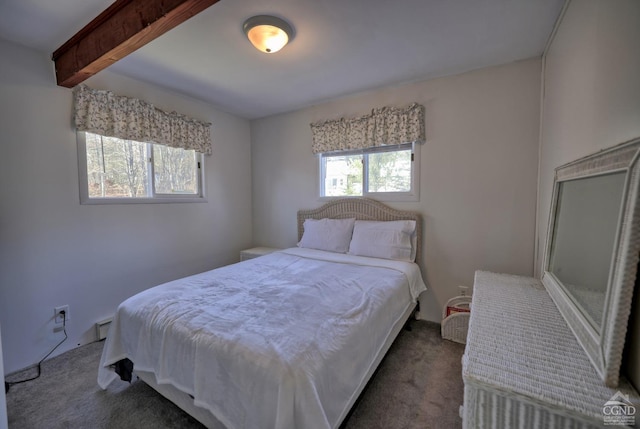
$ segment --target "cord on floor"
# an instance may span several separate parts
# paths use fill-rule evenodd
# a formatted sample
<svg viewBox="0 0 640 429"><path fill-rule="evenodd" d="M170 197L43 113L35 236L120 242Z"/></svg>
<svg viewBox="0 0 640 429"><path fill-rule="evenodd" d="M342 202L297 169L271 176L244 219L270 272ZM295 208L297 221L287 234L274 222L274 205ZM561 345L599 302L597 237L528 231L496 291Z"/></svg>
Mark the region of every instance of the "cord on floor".
<svg viewBox="0 0 640 429"><path fill-rule="evenodd" d="M5 393L7 393L12 385L19 384L34 380L41 376L41 365L44 360L48 357L68 338L66 330L66 312L64 311L59 312L63 317L63 326L64 338L48 353L37 363L37 375L33 377L26 379L15 381L9 382L5 381Z"/></svg>

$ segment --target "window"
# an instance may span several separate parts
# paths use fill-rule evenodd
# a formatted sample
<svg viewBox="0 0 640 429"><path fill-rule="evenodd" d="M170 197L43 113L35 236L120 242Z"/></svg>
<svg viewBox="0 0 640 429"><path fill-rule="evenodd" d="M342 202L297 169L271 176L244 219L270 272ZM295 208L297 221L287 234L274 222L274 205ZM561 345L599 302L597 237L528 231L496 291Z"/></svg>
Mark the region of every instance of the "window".
<svg viewBox="0 0 640 429"><path fill-rule="evenodd" d="M407 144L393 146L382 146L363 150L320 153L320 197L363 196L367 196L387 200L397 200L414 201L418 200L419 145Z"/></svg>
<svg viewBox="0 0 640 429"><path fill-rule="evenodd" d="M80 187L82 203L178 202L204 201L202 187L202 155L195 151L155 144L104 136L87 132L78 132L78 149L80 164Z"/></svg>

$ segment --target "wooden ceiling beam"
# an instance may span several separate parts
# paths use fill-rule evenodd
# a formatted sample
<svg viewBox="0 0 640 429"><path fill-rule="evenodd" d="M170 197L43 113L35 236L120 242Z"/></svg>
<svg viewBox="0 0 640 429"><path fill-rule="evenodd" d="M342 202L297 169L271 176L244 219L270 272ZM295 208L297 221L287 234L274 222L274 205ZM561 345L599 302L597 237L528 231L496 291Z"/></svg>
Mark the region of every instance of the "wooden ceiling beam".
<svg viewBox="0 0 640 429"><path fill-rule="evenodd" d="M80 83L190 18L214 4L220 0L117 0L66 42L51 55L55 65L57 85L70 88Z"/></svg>

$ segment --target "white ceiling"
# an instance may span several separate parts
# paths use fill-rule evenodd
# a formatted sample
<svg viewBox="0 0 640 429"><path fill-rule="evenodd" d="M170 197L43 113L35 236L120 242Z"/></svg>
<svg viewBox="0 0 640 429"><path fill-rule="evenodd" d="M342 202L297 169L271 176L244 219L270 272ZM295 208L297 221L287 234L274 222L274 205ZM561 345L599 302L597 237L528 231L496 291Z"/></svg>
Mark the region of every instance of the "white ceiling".
<svg viewBox="0 0 640 429"><path fill-rule="evenodd" d="M222 0L213 6L110 67L111 71L156 84L210 103L232 113L251 119L293 110L348 94L394 84L459 73L474 69L516 61L541 55L565 0ZM50 54L110 4L114 0L0 0L0 37ZM278 53L265 55L251 46L241 29L244 19L259 14L272 14L286 19L294 27L296 34L292 42Z"/></svg>

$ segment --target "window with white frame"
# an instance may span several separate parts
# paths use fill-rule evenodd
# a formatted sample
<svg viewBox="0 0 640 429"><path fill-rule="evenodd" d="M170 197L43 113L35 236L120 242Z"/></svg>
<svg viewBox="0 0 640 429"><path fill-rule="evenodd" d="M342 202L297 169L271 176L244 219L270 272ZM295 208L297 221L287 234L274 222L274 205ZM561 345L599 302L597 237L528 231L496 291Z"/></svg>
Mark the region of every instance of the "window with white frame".
<svg viewBox="0 0 640 429"><path fill-rule="evenodd" d="M419 182L419 145L409 143L397 145L377 147L352 151L341 151L320 153L320 197L365 196L386 200L394 200L417 201L419 194L418 186Z"/></svg>
<svg viewBox="0 0 640 429"><path fill-rule="evenodd" d="M193 150L175 148L163 145L105 136L88 132L77 131L78 151L80 166L80 182L81 202L86 203L168 202L203 201L203 155Z"/></svg>
<svg viewBox="0 0 640 429"><path fill-rule="evenodd" d="M176 112L166 112L145 101L115 94L109 91L92 89L83 84L74 87L74 122L77 135L81 203L88 204L158 202L204 202L203 177L203 154L211 154L211 124Z"/></svg>

